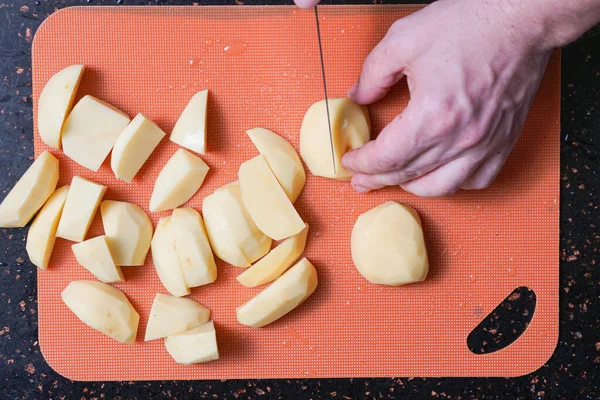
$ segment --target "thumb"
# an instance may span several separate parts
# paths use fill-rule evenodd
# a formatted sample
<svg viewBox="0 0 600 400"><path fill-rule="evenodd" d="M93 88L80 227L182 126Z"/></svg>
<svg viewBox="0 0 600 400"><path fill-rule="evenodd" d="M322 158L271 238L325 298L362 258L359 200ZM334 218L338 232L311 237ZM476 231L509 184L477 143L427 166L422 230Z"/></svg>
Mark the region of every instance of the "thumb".
<svg viewBox="0 0 600 400"><path fill-rule="evenodd" d="M358 104L370 104L379 100L385 96L391 88L403 78L404 74L406 60L404 59L402 50L397 36L393 34L388 34L372 51L366 58L358 81L348 93L348 96Z"/></svg>
<svg viewBox="0 0 600 400"><path fill-rule="evenodd" d="M310 8L311 8L319 4L320 2L320 0L294 0L295 3L298 7L307 9Z"/></svg>

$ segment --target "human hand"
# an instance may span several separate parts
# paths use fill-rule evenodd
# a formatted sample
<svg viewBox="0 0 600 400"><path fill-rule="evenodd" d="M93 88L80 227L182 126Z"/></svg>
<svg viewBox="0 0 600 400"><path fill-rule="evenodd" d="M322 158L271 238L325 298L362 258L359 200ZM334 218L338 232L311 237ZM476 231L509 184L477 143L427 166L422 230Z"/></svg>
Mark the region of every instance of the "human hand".
<svg viewBox="0 0 600 400"><path fill-rule="evenodd" d="M377 139L345 155L342 162L344 167L355 172L351 183L357 191L364 192L392 185L399 185L405 190L424 197L448 196L460 189L484 189L493 182L515 144L524 124L553 46L545 42L541 30L525 25L529 22L517 12L513 13L508 4L481 0L441 0L393 24L385 37L365 60L360 78L348 95L359 104L370 104L384 97L391 87L406 75L411 96L408 106L383 129Z"/></svg>

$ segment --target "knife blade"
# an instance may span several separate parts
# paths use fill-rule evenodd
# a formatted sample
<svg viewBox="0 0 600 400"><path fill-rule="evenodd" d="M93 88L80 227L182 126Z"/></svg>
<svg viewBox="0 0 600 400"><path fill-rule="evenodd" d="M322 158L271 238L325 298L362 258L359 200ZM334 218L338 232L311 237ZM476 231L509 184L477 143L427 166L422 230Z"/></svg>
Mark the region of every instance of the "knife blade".
<svg viewBox="0 0 600 400"><path fill-rule="evenodd" d="M322 44L321 37L320 25L317 6L314 7L316 24L318 43L320 57L322 77L323 83L324 94L326 109L328 123L330 143L331 149L332 160L334 175L337 173L336 170L335 154L334 149L333 138L328 99L326 79Z"/></svg>

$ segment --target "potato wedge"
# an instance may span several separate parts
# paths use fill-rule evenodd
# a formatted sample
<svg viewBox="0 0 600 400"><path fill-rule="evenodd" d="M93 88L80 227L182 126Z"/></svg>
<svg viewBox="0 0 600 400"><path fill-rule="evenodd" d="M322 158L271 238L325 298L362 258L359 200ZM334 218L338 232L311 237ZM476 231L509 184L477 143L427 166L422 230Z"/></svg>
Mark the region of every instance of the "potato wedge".
<svg viewBox="0 0 600 400"><path fill-rule="evenodd" d="M158 293L156 295L152 304L145 335L145 341L153 340L188 331L206 324L210 319L210 310L204 306L191 299L185 298L180 298Z"/></svg>
<svg viewBox="0 0 600 400"><path fill-rule="evenodd" d="M165 338L165 346L168 352L173 358L178 363L186 365L196 364L219 359L219 353L217 343L216 332L214 326L213 321L210 321L202 326L183 333L171 336Z"/></svg>
<svg viewBox="0 0 600 400"><path fill-rule="evenodd" d="M160 219L155 231L151 244L151 248L153 261L156 271L160 280L164 286L173 296L180 297L188 295L191 292L186 284L179 264L179 260L176 249L176 242L174 229L172 228L171 215Z"/></svg>

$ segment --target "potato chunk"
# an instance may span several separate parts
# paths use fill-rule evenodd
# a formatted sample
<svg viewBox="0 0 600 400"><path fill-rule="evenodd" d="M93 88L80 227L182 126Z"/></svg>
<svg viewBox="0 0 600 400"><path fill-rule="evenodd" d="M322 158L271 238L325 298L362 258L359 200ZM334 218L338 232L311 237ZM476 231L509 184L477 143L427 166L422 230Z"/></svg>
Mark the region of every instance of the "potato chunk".
<svg viewBox="0 0 600 400"><path fill-rule="evenodd" d="M115 264L109 248L106 236L100 236L72 245L72 250L76 258L77 262L95 276L99 280L105 283L121 282L125 281L120 267Z"/></svg>
<svg viewBox="0 0 600 400"><path fill-rule="evenodd" d="M360 215L357 220L352 231L351 244L352 258L357 269L363 277L372 283L396 286L425 280L429 269L427 252L420 219L416 211L411 208L392 201L388 201Z"/></svg>
<svg viewBox="0 0 600 400"><path fill-rule="evenodd" d="M106 187L89 180L76 176L74 176L68 193L57 230L57 236L69 240L79 242L84 240L101 201L106 191Z"/></svg>
<svg viewBox="0 0 600 400"><path fill-rule="evenodd" d="M158 293L155 297L151 309L145 335L145 341L153 340L188 331L206 324L210 319L210 310L204 306L191 299L185 298L180 298Z"/></svg>
<svg viewBox="0 0 600 400"><path fill-rule="evenodd" d="M203 90L194 95L180 116L170 136L170 140L179 145L195 152L202 154L206 154L207 132L207 114L208 90Z"/></svg>
<svg viewBox="0 0 600 400"><path fill-rule="evenodd" d="M213 322L211 321L204 325L186 332L165 338L165 346L168 352L173 358L178 363L186 365L196 364L219 359L219 355L217 343L216 333Z"/></svg>
<svg viewBox="0 0 600 400"><path fill-rule="evenodd" d="M160 219L155 231L151 244L152 257L155 268L159 278L164 286L173 296L180 297L187 295L191 292L186 284L179 264L179 260L176 249L176 241L174 228L172 226L171 216Z"/></svg>
<svg viewBox="0 0 600 400"><path fill-rule="evenodd" d="M94 281L72 281L61 293L62 300L75 315L85 324L122 343L129 344L135 342L140 317L123 292L107 284Z"/></svg>

